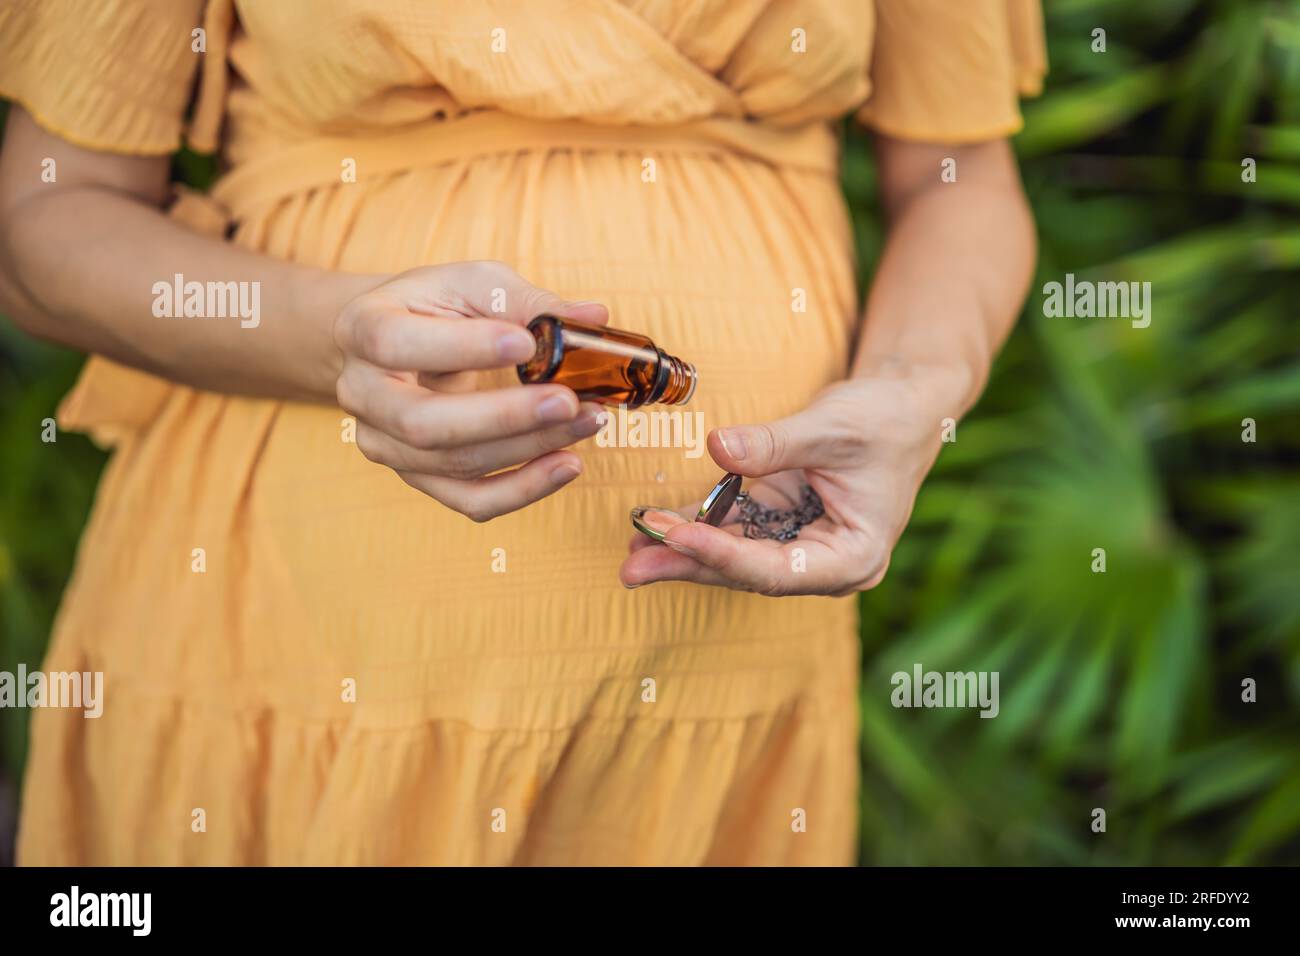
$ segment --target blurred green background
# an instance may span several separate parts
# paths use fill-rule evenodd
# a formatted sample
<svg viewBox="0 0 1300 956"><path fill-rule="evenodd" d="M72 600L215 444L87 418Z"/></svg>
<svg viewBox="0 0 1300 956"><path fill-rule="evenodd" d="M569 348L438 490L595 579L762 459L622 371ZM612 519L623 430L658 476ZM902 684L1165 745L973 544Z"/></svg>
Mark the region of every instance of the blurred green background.
<svg viewBox="0 0 1300 956"><path fill-rule="evenodd" d="M1016 142L1042 237L1039 273L1022 319L978 408L961 424L924 489L884 586L864 597L862 862L881 864L1255 864L1300 862L1300 269L1300 4L1296 0L1047 0L1050 72L1046 94L1026 104L1026 129ZM0 320L0 670L39 663L104 458L84 437L64 434L53 447L39 442L40 425L73 381L80 357L31 342ZM1001 714L989 721L968 710L895 710L889 675L919 662L928 670L997 670L1001 676ZM1154 307L1151 327L1137 330L1125 319L1044 318L1041 287L1071 271L1083 279L1152 282ZM868 145L860 130L849 130L844 168L865 284L881 240ZM17 784L25 757L28 711L0 710L0 860L9 859ZM176 176L201 184L211 176L211 162L181 153ZM1093 548L1106 549L1107 573L1092 573ZM1242 182L1242 159L1257 161L1257 182ZM1092 832L1093 808L1106 809L1106 833ZM1241 701L1245 678L1257 682L1257 703ZM1254 419L1257 441L1243 442L1243 419ZM1091 49L1096 28L1106 30L1106 52Z"/></svg>

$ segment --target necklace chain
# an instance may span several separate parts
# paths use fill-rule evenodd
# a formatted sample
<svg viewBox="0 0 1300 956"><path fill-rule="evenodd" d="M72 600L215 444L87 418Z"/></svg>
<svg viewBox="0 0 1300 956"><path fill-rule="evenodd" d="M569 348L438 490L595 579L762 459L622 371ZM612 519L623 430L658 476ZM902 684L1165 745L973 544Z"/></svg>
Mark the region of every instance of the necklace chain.
<svg viewBox="0 0 1300 956"><path fill-rule="evenodd" d="M800 503L791 509L770 508L756 501L747 492L741 491L736 499L745 536L754 539L772 539L780 541L789 541L798 537L800 529L823 516L825 512L824 505L818 494L809 485L803 484Z"/></svg>

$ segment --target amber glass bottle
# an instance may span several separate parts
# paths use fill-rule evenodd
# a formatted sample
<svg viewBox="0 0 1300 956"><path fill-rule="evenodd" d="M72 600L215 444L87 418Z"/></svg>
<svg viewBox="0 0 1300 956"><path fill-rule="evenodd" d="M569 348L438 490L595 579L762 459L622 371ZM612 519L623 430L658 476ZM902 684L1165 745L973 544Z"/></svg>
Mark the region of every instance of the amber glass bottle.
<svg viewBox="0 0 1300 956"><path fill-rule="evenodd" d="M644 335L604 327L587 325L549 315L541 315L527 326L537 341L537 351L529 361L517 367L520 380L526 384L553 383L569 386L582 400L631 407L654 403L684 404L690 400L696 387L696 371L694 366L666 353Z"/></svg>

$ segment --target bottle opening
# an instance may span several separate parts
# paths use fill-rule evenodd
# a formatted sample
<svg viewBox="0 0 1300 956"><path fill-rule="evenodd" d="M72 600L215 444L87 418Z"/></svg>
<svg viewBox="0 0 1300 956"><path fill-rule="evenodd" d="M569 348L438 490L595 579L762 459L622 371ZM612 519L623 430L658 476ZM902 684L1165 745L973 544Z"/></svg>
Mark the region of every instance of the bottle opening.
<svg viewBox="0 0 1300 956"><path fill-rule="evenodd" d="M533 356L526 362L517 366L517 372L521 382L526 384L545 382L549 381L558 369L563 359L564 348L560 322L557 318L549 315L542 315L533 319L527 326L529 332L533 334L537 344L537 348Z"/></svg>
<svg viewBox="0 0 1300 956"><path fill-rule="evenodd" d="M688 403L693 396L698 380L695 365L672 356L664 355L664 363L667 367L667 381L659 401L666 404L682 405Z"/></svg>

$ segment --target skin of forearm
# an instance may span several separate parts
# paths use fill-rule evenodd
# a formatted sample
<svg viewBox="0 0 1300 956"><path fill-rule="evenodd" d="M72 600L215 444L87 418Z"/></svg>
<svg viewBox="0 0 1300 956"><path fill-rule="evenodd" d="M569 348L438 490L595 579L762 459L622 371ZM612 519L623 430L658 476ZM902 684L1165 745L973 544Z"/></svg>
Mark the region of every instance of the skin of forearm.
<svg viewBox="0 0 1300 956"><path fill-rule="evenodd" d="M975 403L986 382L992 360L1014 324L1027 292L1035 261L1036 238L1032 216L1017 179L1000 170L998 176L967 183L933 183L893 203L893 221L868 299L853 374L870 375L892 367L920 366L940 369L953 383L957 418Z"/></svg>
<svg viewBox="0 0 1300 956"><path fill-rule="evenodd" d="M332 342L331 322L346 302L381 281L375 277L344 275L275 260L187 229L138 199L96 185L56 189L26 198L12 213L0 236L0 309L33 336L106 357L193 387L229 393L324 402L332 401L340 358ZM171 283L178 272L186 281L259 282L260 320L256 327L243 328L238 318L175 318L154 316L154 283Z"/></svg>

